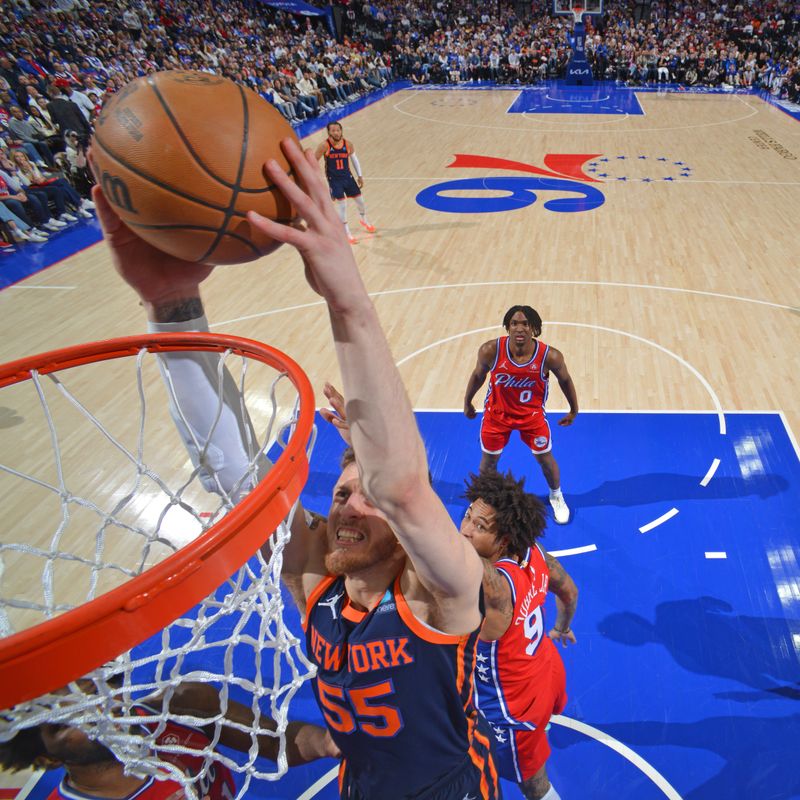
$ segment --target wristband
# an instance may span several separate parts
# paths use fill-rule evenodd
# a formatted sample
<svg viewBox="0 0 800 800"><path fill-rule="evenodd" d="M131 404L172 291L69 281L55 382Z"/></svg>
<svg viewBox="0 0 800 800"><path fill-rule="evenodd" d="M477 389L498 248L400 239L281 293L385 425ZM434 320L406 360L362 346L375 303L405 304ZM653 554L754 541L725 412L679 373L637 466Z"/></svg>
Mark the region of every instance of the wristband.
<svg viewBox="0 0 800 800"><path fill-rule="evenodd" d="M571 628L569 627L568 626L565 630L560 629L554 625L554 630L558 633L564 635L565 635L571 632Z"/></svg>

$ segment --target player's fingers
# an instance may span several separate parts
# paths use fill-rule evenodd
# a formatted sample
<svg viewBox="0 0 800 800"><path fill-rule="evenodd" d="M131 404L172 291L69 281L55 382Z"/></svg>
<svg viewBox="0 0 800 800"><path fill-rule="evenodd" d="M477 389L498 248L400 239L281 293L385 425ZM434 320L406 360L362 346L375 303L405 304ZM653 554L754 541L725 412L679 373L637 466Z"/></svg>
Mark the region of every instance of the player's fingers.
<svg viewBox="0 0 800 800"><path fill-rule="evenodd" d="M282 151L291 165L300 191L319 209L324 210L330 203L329 193L324 184L317 164L312 151L308 150L304 152L292 138L286 138L281 141ZM306 220L310 221L306 213L301 212ZM288 193L287 198L292 199Z"/></svg>
<svg viewBox="0 0 800 800"><path fill-rule="evenodd" d="M325 421L333 424L338 417L336 413L331 409L324 408L320 408L319 411L320 414Z"/></svg>
<svg viewBox="0 0 800 800"><path fill-rule="evenodd" d="M95 211L104 234L108 237L112 236L121 226L122 222L107 200L99 184L97 184L91 189L92 200L96 206Z"/></svg>
<svg viewBox="0 0 800 800"><path fill-rule="evenodd" d="M324 387L323 392L333 408L341 417L345 418L345 403L343 395L330 383L326 383Z"/></svg>
<svg viewBox="0 0 800 800"><path fill-rule="evenodd" d="M247 215L249 222L269 237L279 242L286 243L301 249L308 232L293 225L288 225L276 222L253 211L249 211Z"/></svg>

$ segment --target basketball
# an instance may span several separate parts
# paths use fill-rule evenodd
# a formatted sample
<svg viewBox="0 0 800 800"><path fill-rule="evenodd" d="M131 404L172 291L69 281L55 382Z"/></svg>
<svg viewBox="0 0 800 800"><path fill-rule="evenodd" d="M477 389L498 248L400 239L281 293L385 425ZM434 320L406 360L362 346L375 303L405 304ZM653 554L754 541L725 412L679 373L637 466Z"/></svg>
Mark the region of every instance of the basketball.
<svg viewBox="0 0 800 800"><path fill-rule="evenodd" d="M92 156L97 179L106 197L122 220L145 241L169 254L189 261L216 264L235 264L253 260L276 249L279 244L251 226L245 215L250 209L284 224L291 222L295 214L289 202L264 175L263 163L274 157L287 172L290 168L279 146L280 140L288 136L298 140L289 124L277 110L256 93L218 75L190 71L165 71L132 80L106 102L98 119L92 142Z"/></svg>

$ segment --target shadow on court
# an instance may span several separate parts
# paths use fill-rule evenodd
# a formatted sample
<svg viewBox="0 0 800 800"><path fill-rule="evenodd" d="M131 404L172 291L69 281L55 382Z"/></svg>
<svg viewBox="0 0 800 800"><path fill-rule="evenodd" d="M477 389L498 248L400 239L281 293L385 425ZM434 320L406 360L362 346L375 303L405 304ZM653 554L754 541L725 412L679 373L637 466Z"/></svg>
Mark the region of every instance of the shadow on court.
<svg viewBox="0 0 800 800"><path fill-rule="evenodd" d="M714 693L718 697L740 702L751 702L755 699L770 699L770 695L798 700L798 659L789 622L785 619L734 614L731 604L718 598L705 596L697 598L663 602L656 605L653 623L633 612L612 613L598 623L599 634L615 642L632 647L656 644L663 646L678 665L691 672L734 680L758 691L738 696L736 692Z"/></svg>
<svg viewBox="0 0 800 800"><path fill-rule="evenodd" d="M665 501L692 500L702 501L740 498L757 496L761 499L767 499L789 490L790 484L784 476L775 474L759 475L746 478L738 477L715 476L706 487L701 486L698 476L656 472L632 476L624 479L606 481L585 493L569 493L570 505L575 508L599 506L630 507Z"/></svg>

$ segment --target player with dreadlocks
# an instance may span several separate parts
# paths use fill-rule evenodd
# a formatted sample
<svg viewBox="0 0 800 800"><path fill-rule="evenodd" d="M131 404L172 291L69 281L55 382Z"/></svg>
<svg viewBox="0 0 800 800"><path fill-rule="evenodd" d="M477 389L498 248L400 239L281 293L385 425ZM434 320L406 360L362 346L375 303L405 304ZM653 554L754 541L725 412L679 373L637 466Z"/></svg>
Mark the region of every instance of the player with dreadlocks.
<svg viewBox="0 0 800 800"><path fill-rule="evenodd" d="M578 588L559 562L537 543L546 526L545 508L538 498L524 491L524 479L517 480L509 473L488 472L468 477L465 495L470 503L459 529L484 559L484 589L488 605L513 607L513 613L487 617L479 640L476 671L476 703L494 731L497 767L501 777L516 782L528 800L559 800L559 795L549 780L545 766L550 750L545 731L552 714L562 712L567 699L564 665L553 641L560 641L563 646L577 641L570 626L577 606ZM548 590L555 594L557 613L555 623L547 636L544 632L544 601Z"/></svg>

